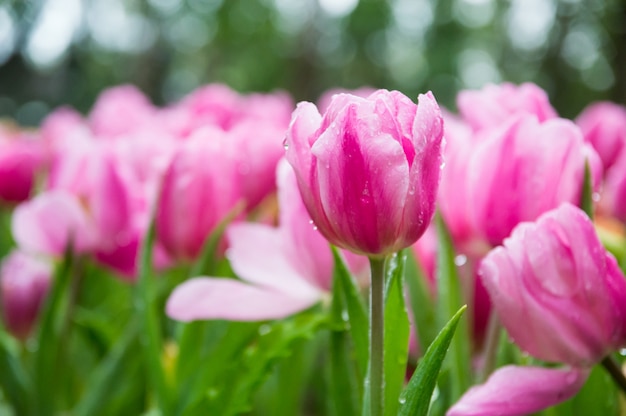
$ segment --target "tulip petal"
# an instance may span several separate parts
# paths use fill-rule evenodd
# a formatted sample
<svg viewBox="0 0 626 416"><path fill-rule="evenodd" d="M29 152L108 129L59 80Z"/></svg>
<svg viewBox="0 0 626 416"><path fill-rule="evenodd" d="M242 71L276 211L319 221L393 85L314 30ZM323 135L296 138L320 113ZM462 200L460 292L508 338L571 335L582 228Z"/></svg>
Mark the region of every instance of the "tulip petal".
<svg viewBox="0 0 626 416"><path fill-rule="evenodd" d="M249 285L242 282L230 279L204 278L191 279L178 286L169 298L166 307L166 312L171 318L186 322L195 320L222 319L241 321L256 321L274 319L281 319L311 306L318 301L320 297L296 297L270 289Z"/></svg>
<svg viewBox="0 0 626 416"><path fill-rule="evenodd" d="M24 250L33 253L61 256L66 248L67 244L71 241L77 252L83 252L92 248L95 241L95 231L76 197L63 191L50 191L39 195L35 198L20 205L15 210L12 221L12 233L19 246Z"/></svg>
<svg viewBox="0 0 626 416"><path fill-rule="evenodd" d="M447 416L487 416L491 415L506 416L521 416L533 413L562 402L575 395L583 385L589 374L588 370L578 369L553 369L534 367L505 366L499 369L490 376L486 383L469 389L453 407L448 410Z"/></svg>
<svg viewBox="0 0 626 416"><path fill-rule="evenodd" d="M230 247L227 254L233 269L241 279L290 296L309 298L318 297L322 289L314 286L294 268L289 257L290 252L287 245L292 243L285 240L279 229L260 224L244 223L232 224L227 231Z"/></svg>

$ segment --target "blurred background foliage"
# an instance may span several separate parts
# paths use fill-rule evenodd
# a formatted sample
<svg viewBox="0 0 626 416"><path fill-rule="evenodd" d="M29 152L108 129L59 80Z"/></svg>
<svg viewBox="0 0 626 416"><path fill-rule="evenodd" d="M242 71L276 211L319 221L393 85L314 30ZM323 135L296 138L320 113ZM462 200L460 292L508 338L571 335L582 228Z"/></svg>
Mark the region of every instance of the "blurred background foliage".
<svg viewBox="0 0 626 416"><path fill-rule="evenodd" d="M184 0L0 0L0 117L10 117L25 125L36 125L51 110L61 105L71 105L85 113L103 88L123 83L134 83L158 104L173 101L204 83L223 82L242 92L285 89L297 100L315 101L324 90L334 87L355 88L363 85L400 90L414 99L420 91L432 90L440 102L453 110L455 93L464 88L478 88L488 82L535 82L547 90L556 108L563 116L573 117L589 102L603 98L626 103L626 1L615 0Z"/></svg>

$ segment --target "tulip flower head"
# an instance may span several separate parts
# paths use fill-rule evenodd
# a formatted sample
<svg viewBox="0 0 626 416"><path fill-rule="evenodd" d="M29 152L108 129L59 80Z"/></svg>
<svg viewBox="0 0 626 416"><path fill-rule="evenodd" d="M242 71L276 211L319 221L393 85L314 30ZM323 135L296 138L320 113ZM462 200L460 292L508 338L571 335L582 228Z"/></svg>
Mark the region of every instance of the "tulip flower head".
<svg viewBox="0 0 626 416"><path fill-rule="evenodd" d="M602 246L588 217L580 210L569 204L564 205L543 215L534 223L523 223L516 227L510 238L506 239L503 247L499 247L490 252L482 262L480 273L499 317L513 340L525 351L541 360L564 363L577 367L588 367L602 360L608 353L626 345L626 281L615 260Z"/></svg>
<svg viewBox="0 0 626 416"><path fill-rule="evenodd" d="M413 244L425 231L433 215L441 168L443 125L440 110L432 94L419 95L419 106L397 91L378 90L366 99L347 94L336 95L322 117L313 103L300 103L295 111L285 140L287 159L294 168L305 205L319 231L333 244L360 254L376 257L383 257Z"/></svg>

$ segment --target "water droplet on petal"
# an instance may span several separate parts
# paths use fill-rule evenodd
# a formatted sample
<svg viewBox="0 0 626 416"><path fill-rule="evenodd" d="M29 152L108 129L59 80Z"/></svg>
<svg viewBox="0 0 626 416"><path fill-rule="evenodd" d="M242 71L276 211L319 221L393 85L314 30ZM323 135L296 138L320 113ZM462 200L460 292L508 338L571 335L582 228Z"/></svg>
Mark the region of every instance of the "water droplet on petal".
<svg viewBox="0 0 626 416"><path fill-rule="evenodd" d="M285 150L287 150L289 146L287 139L288 138L285 138L282 143L283 146Z"/></svg>
<svg viewBox="0 0 626 416"><path fill-rule="evenodd" d="M455 257L454 260L455 265L459 267L465 265L467 262L467 256L460 254Z"/></svg>
<svg viewBox="0 0 626 416"><path fill-rule="evenodd" d="M600 194L597 192L593 192L592 195L592 200L596 202L598 202L600 199Z"/></svg>

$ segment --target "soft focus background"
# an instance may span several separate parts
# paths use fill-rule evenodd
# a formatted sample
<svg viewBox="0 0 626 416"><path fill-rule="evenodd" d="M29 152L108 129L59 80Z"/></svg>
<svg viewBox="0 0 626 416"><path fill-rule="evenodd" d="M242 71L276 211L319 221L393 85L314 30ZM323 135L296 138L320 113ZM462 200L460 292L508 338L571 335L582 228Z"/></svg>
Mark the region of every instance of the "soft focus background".
<svg viewBox="0 0 626 416"><path fill-rule="evenodd" d="M412 97L425 90L432 90L442 104L454 109L454 96L459 89L479 87L488 82L511 81L517 83L533 80L546 90L562 116L573 117L590 101L605 99L626 103L626 1L609 0L279 0L0 0L0 117L9 117L24 125L37 125L52 108L67 104L85 112L103 88L122 83L134 83L159 104L175 100L203 83L223 82L242 92L285 89L297 100L316 100L323 91L332 87L354 88L365 85L399 90Z"/></svg>

